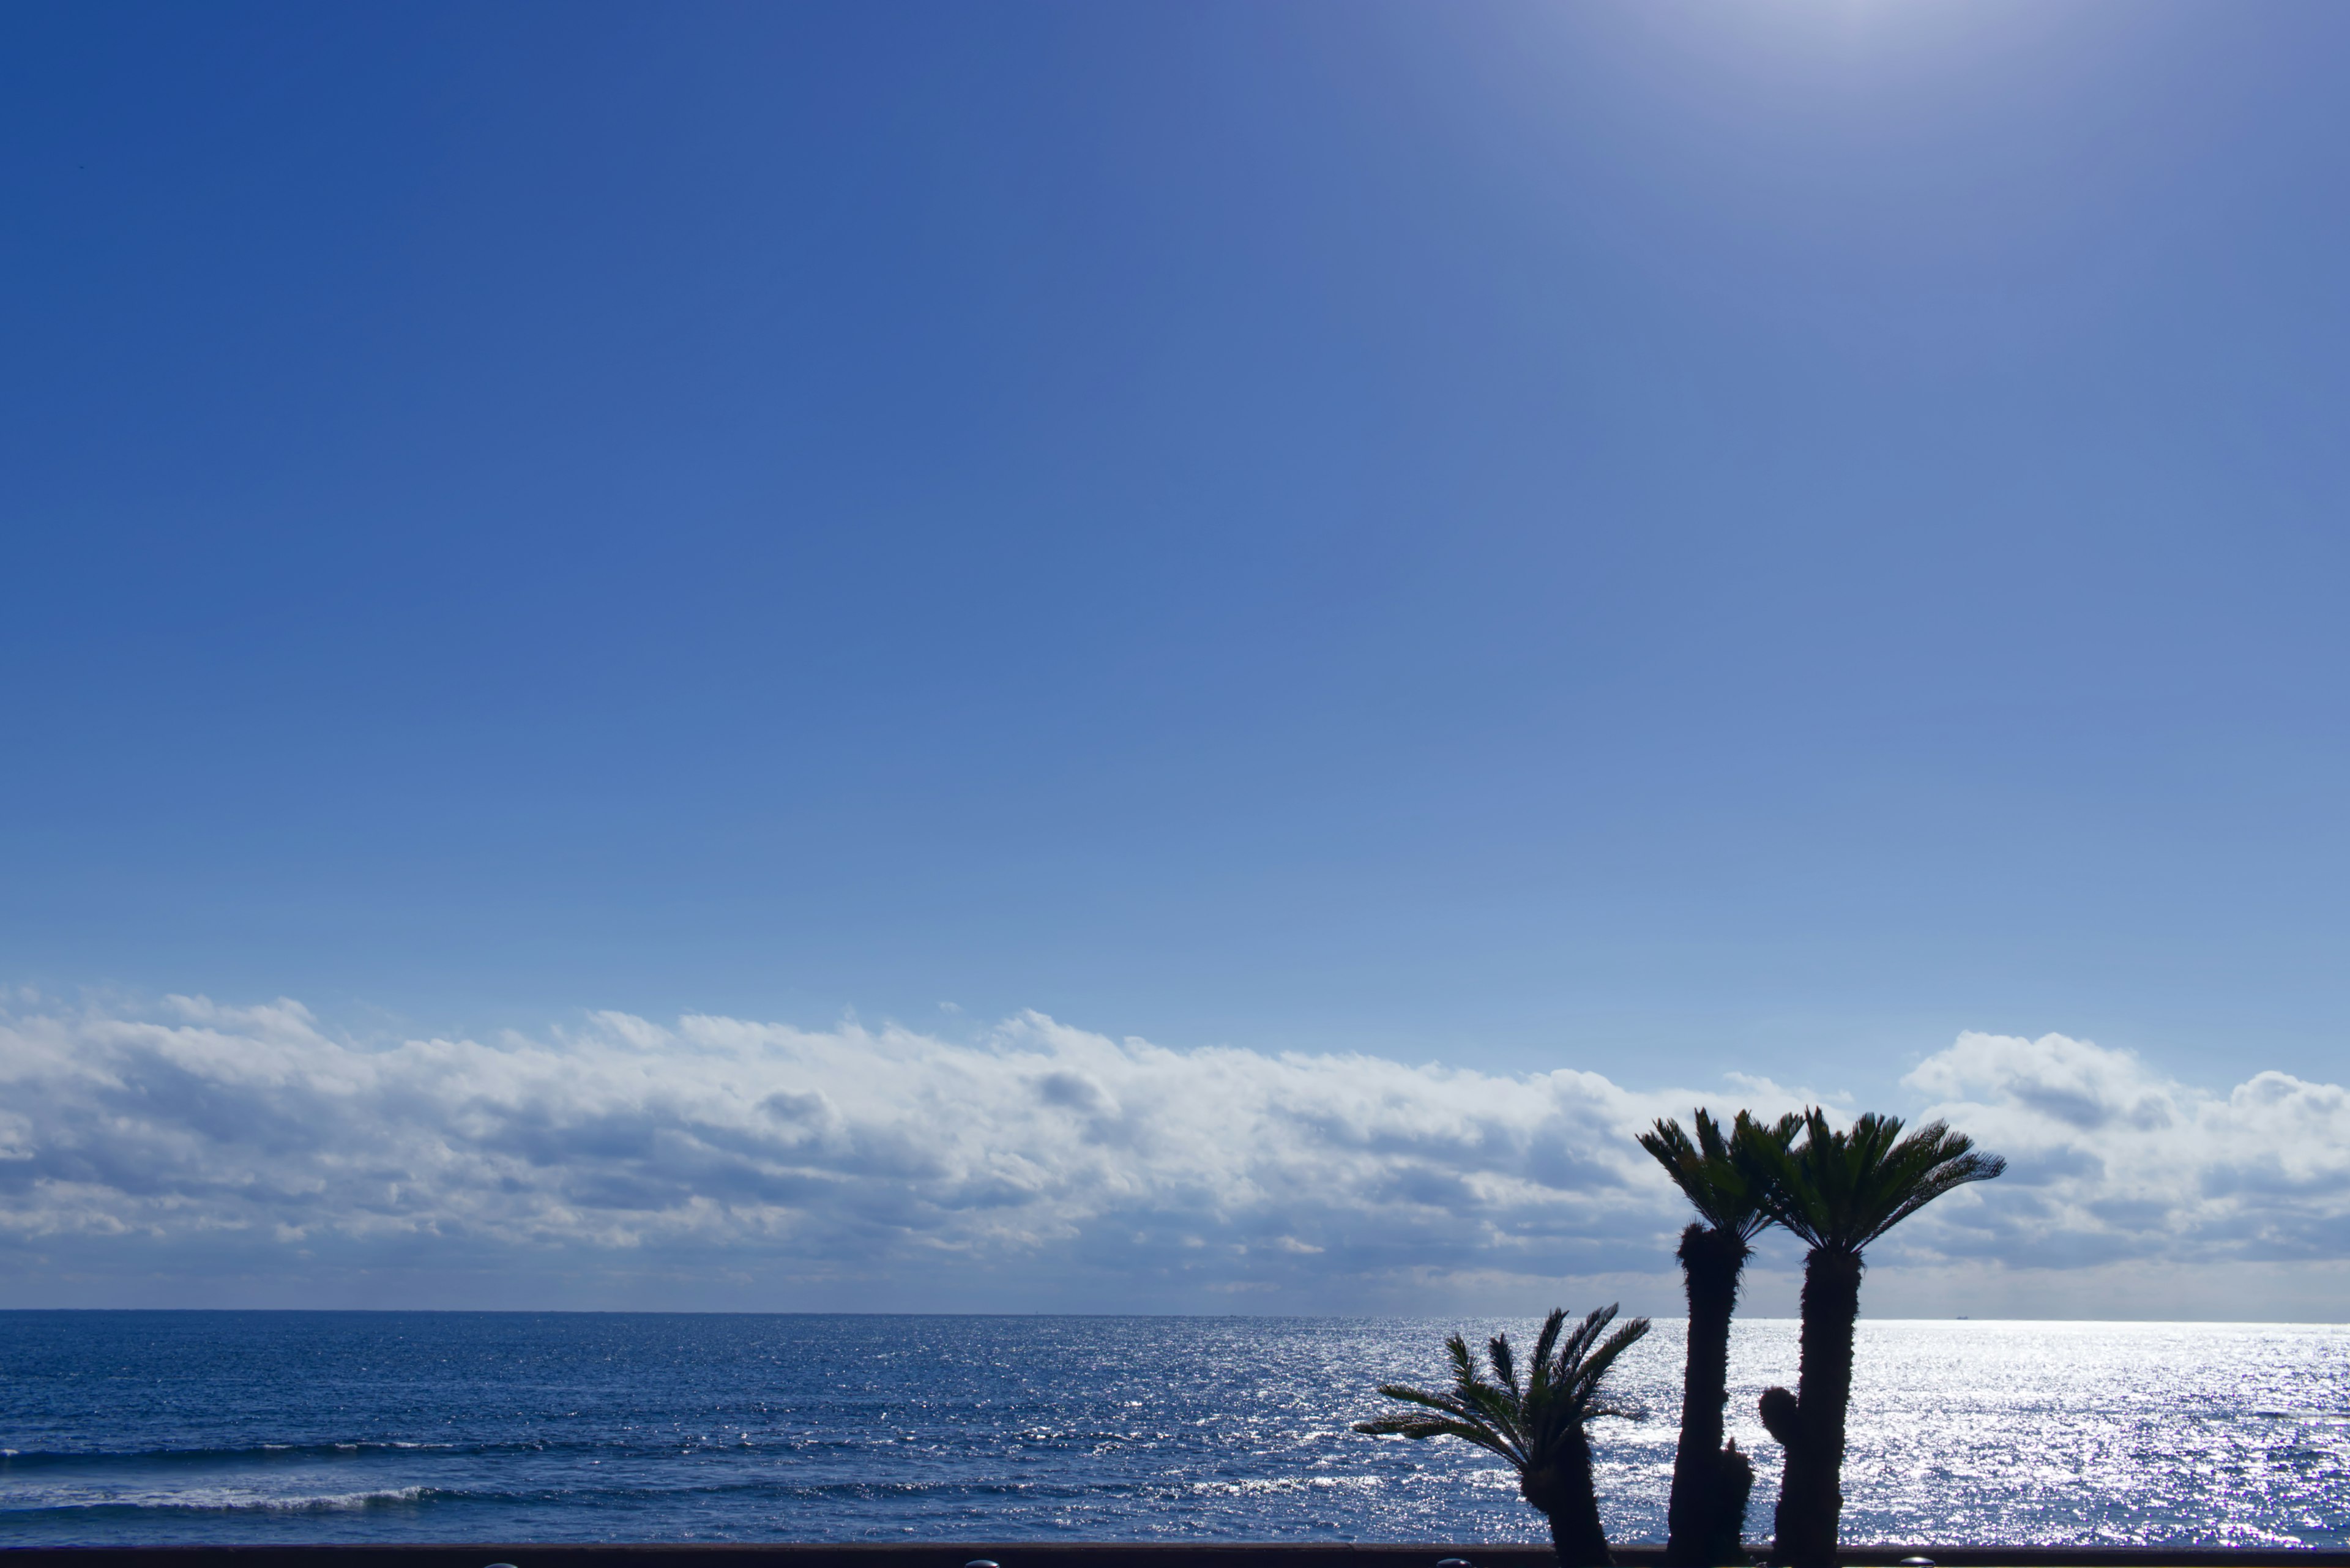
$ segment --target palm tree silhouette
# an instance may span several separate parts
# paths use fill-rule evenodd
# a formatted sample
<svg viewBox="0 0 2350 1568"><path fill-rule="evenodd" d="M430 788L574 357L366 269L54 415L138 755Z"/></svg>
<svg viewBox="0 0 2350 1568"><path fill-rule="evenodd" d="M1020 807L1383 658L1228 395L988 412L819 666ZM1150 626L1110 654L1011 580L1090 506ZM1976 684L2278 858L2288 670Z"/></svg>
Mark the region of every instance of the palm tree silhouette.
<svg viewBox="0 0 2350 1568"><path fill-rule="evenodd" d="M1618 1308L1613 1304L1592 1312L1562 1341L1565 1310L1555 1309L1544 1321L1523 1380L1505 1333L1488 1342L1493 1376L1488 1379L1462 1336L1456 1333L1446 1341L1455 1381L1450 1393L1430 1393L1403 1385L1381 1385L1381 1395L1435 1413L1430 1416L1400 1414L1356 1425L1358 1433L1422 1439L1450 1435L1484 1447L1505 1459L1518 1473L1522 1496L1549 1521L1555 1550L1564 1568L1606 1568L1611 1560L1597 1511L1586 1424L1601 1417L1630 1414L1600 1399L1600 1382L1618 1356L1649 1330L1647 1318L1630 1320L1600 1341Z"/></svg>
<svg viewBox="0 0 2350 1568"><path fill-rule="evenodd" d="M1742 1271L1753 1237L1772 1221L1742 1156L1760 1138L1783 1150L1804 1124L1793 1113L1765 1125L1739 1111L1728 1138L1706 1109L1694 1112L1695 1139L1675 1121L1661 1118L1638 1140L1665 1168L1701 1217L1684 1229L1678 1250L1689 1307L1682 1408L1668 1512L1667 1568L1709 1568L1747 1561L1740 1539L1753 1478L1752 1463L1731 1443L1722 1446L1730 1328Z"/></svg>
<svg viewBox="0 0 2350 1568"><path fill-rule="evenodd" d="M1798 1392L1773 1386L1761 1396L1761 1419L1786 1452L1771 1563L1795 1568L1833 1568L1843 1500L1840 1488L1864 1248L1928 1203L1964 1184L1995 1178L2006 1168L2003 1158L1974 1150L1970 1139L1936 1120L1902 1137L1900 1119L1864 1114L1846 1133L1835 1131L1816 1106L1806 1113L1804 1142L1794 1149L1757 1139L1742 1153L1747 1170L1771 1219L1808 1244L1803 1294Z"/></svg>

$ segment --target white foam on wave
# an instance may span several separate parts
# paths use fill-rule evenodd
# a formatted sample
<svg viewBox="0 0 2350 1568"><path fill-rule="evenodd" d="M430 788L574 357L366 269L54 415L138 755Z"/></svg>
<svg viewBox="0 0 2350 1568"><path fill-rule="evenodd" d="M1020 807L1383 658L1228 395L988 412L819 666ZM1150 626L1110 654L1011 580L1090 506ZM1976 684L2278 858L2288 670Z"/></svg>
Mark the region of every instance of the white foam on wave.
<svg viewBox="0 0 2350 1568"><path fill-rule="evenodd" d="M20 1498L5 1512L131 1508L160 1512L215 1513L338 1512L420 1502L435 1489L421 1485L334 1493L268 1495L234 1488L183 1488L166 1492L136 1493L120 1491Z"/></svg>

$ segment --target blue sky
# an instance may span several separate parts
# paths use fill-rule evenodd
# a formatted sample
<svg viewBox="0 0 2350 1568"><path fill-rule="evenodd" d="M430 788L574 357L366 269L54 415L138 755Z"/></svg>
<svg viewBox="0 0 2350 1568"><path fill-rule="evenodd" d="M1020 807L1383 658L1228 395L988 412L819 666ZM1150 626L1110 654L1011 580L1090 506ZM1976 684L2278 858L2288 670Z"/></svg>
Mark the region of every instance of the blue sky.
<svg viewBox="0 0 2350 1568"><path fill-rule="evenodd" d="M0 972L21 1021L296 999L336 1041L546 1038L596 1014L885 1024L976 1050L1025 1013L1176 1051L1347 1053L1503 1075L1582 1069L1634 1092L1719 1089L1730 1072L1904 1107L1960 1093L1925 1072L1962 1034L2087 1042L2183 1094L2225 1095L2265 1070L2334 1084L2345 1027L2345 380L2350 380L2350 15L2329 5L1820 4L1730 7L1336 5L15 7L0 27Z"/></svg>

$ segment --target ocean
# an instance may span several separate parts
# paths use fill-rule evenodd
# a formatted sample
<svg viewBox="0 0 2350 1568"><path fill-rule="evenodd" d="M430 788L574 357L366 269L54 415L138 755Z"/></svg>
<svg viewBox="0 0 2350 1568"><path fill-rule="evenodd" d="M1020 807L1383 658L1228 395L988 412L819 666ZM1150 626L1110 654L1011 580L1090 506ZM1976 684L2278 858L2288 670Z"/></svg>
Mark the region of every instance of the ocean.
<svg viewBox="0 0 2350 1568"><path fill-rule="evenodd" d="M1348 1425L1381 1409L1380 1381L1441 1382L1443 1334L1534 1324L1430 1319L279 1313L0 1313L0 1545L183 1542L1108 1540L1492 1542L1545 1539L1498 1463L1466 1444L1363 1438ZM1865 1321L1860 1332L1844 1532L1850 1542L2350 1545L2350 1329L2324 1325ZM1622 1366L1617 1392L1644 1414L1596 1428L1602 1511L1616 1541L1660 1541L1678 1407L1680 1324L1662 1320ZM1733 1346L1732 1430L1761 1469L1749 1535L1768 1537L1778 1455L1752 1416L1758 1389L1794 1374L1794 1323L1742 1322Z"/></svg>

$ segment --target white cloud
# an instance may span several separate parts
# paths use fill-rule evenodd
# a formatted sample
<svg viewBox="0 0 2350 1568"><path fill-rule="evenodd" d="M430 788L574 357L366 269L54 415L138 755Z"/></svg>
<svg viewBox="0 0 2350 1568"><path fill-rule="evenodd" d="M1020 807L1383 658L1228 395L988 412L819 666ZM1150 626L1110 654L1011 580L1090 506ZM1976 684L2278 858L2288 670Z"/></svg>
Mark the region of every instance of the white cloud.
<svg viewBox="0 0 2350 1568"><path fill-rule="evenodd" d="M2196 1264L2350 1257L2350 1092L2265 1071L2220 1094L2193 1087L2151 1071L2133 1054L2052 1033L2034 1040L1970 1033L1916 1068L1903 1082L1933 1101L1926 1114L1944 1116L2012 1160L1998 1198L1966 1211L1971 1236L1946 1234L1942 1241L2015 1264L2053 1266L2149 1257Z"/></svg>
<svg viewBox="0 0 2350 1568"><path fill-rule="evenodd" d="M299 1300L638 1304L733 1281L744 1305L1422 1309L1541 1293L1557 1282L1648 1281L1649 1306L1670 1305L1670 1240L1685 1215L1631 1134L1698 1101L1790 1109L1798 1096L1755 1078L1728 1096L1630 1090L1590 1071L1509 1077L1367 1057L1171 1050L1022 1016L972 1044L849 1022L827 1032L697 1015L667 1026L608 1012L549 1039L416 1040L376 1047L337 1037L295 1002L244 1009L178 997L152 1014L31 1004L0 1014L0 1227L41 1299L117 1299L133 1276L214 1301L282 1291ZM2015 1164L2007 1179L1941 1203L1889 1240L1879 1261L1932 1267L1985 1258L2029 1265L2182 1256L2342 1257L2349 1183L2344 1091L2264 1074L2222 1096L2154 1079L2128 1056L2054 1036L2033 1044L1970 1034L1912 1073L1909 1085Z"/></svg>
<svg viewBox="0 0 2350 1568"><path fill-rule="evenodd" d="M896 1028L809 1030L694 1016L669 1027L608 1012L555 1040L412 1041L374 1050L332 1037L296 1002L241 1009L176 997L160 1017L36 1009L0 1021L4 1228L29 1245L69 1238L266 1237L400 1250L400 1244L712 1253L787 1259L806 1275L887 1279L915 1270L1028 1269L1049 1276L1180 1274L1188 1288L1278 1285L1300 1272L1411 1281L1466 1270L1540 1274L1651 1267L1657 1231L1672 1221L1668 1196L1629 1132L1688 1096L1633 1096L1596 1074L1565 1071L1515 1080L1363 1057L1271 1057L1243 1050L1173 1051L1082 1032L1029 1014L968 1046Z"/></svg>

